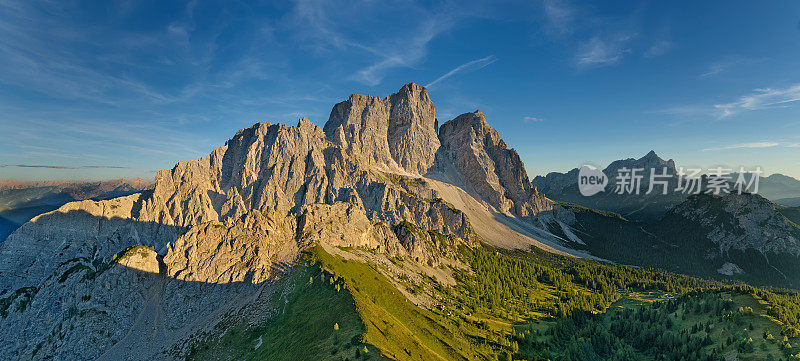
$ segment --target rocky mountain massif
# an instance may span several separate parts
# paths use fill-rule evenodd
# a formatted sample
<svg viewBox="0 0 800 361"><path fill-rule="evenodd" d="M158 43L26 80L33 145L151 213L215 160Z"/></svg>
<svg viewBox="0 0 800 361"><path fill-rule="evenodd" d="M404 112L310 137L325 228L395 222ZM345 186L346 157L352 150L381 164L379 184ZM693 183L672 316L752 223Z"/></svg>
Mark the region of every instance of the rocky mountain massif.
<svg viewBox="0 0 800 361"><path fill-rule="evenodd" d="M302 250L319 245L334 253L341 249L364 249L387 263L392 256L411 259L421 273L447 282L450 267L460 267L453 255L457 245L473 245L479 240L506 248L526 248L534 246L553 252L592 257L564 246L559 238L540 226L536 218L556 205L532 187L517 153L503 142L481 112L467 113L438 126L434 106L425 88L410 83L386 99L356 94L336 105L323 129L302 118L294 128L283 124L258 123L241 131L209 155L159 172L151 189L114 199L76 201L36 217L16 230L0 246L0 328L7 336L0 340L0 359L138 359L173 358L186 352L187 341L219 323L223 316L287 293L274 280L292 266ZM269 317L275 309L263 309L258 317Z"/></svg>
<svg viewBox="0 0 800 361"><path fill-rule="evenodd" d="M758 193L778 204L795 207L800 206L800 180L780 174L773 174L760 180L765 185Z"/></svg>
<svg viewBox="0 0 800 361"><path fill-rule="evenodd" d="M123 179L100 182L50 181L33 181L29 182L10 179L0 180L0 243L17 228L37 215L54 210L69 202L88 199L101 200L123 196L139 192L153 185L140 177L128 180Z"/></svg>

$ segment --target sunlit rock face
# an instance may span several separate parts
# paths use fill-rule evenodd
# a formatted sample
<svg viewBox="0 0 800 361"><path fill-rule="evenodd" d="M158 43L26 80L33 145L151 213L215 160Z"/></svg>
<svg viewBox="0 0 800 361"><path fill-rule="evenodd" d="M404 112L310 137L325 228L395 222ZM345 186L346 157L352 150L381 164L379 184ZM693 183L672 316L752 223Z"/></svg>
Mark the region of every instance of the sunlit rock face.
<svg viewBox="0 0 800 361"><path fill-rule="evenodd" d="M477 192L482 197L499 211L521 217L533 216L544 210L552 210L552 203L532 186L523 164L515 150L508 148L495 129L489 125L484 114L479 110L473 113L465 113L443 124L439 132L442 147L440 151L441 161L448 165L453 165L458 172Z"/></svg>
<svg viewBox="0 0 800 361"><path fill-rule="evenodd" d="M395 171L403 171L413 174L425 174L434 162L435 154L440 144L437 136L435 107L424 87L411 83L404 86L400 91L385 98L354 94L348 100L335 105L324 128L327 138L351 155L362 165L379 167Z"/></svg>

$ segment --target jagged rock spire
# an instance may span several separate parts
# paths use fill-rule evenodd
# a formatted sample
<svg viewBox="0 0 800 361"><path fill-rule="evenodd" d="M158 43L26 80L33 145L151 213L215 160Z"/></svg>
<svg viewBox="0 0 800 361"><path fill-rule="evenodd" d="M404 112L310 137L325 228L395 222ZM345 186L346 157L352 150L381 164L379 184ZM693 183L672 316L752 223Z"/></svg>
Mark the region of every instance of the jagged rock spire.
<svg viewBox="0 0 800 361"><path fill-rule="evenodd" d="M355 94L351 95L349 99L335 105L323 130L329 140L342 148L361 163L367 166L385 167L389 170L400 171L416 174L425 174L433 164L436 151L440 146L436 131L436 121L435 108L425 88L417 84L410 83L405 85L396 93L384 98Z"/></svg>

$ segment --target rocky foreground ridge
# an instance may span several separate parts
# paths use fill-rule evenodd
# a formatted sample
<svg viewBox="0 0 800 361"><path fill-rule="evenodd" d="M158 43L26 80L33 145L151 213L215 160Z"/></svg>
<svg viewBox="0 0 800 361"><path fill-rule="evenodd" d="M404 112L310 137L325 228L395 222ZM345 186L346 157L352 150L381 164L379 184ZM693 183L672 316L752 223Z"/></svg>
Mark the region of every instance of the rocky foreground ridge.
<svg viewBox="0 0 800 361"><path fill-rule="evenodd" d="M150 182L140 178L128 179L130 180L121 179L98 182L66 181L20 181L12 179L0 179L0 243L17 228L37 215L54 210L69 202L88 199L109 199L128 195L140 192L152 186Z"/></svg>
<svg viewBox="0 0 800 361"><path fill-rule="evenodd" d="M542 211L551 210L555 205L532 187L517 152L508 148L480 111L466 113L439 126L427 89L412 83L386 98L356 95L336 105L323 129L303 117L294 128L283 124L258 123L241 131L206 157L176 164L172 169L159 171L151 190L111 200L74 202L30 220L0 244L0 296L3 300L0 327L8 336L0 340L0 358L115 359L146 343L149 350L133 358L167 357L162 351L207 326L218 314L270 292L270 281L293 263L301 250L314 244L369 249L382 254L409 257L424 267L452 261L454 245L480 240L508 247L536 246L562 252L569 251L548 240L550 234L536 228L533 218Z"/></svg>

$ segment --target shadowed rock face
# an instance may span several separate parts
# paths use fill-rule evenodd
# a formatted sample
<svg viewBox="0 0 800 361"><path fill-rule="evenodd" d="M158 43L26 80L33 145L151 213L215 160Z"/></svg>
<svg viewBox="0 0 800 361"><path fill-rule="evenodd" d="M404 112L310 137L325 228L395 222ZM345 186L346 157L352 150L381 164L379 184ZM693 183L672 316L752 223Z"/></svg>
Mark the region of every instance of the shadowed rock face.
<svg viewBox="0 0 800 361"><path fill-rule="evenodd" d="M0 242L27 221L40 214L54 210L69 202L91 199L95 200L116 198L140 192L153 186L153 184L141 178L135 178L128 180L122 179L98 182L62 181L19 181L11 179L0 179Z"/></svg>
<svg viewBox="0 0 800 361"><path fill-rule="evenodd" d="M732 249L742 250L755 249L761 254L778 253L786 253L796 256L800 256L800 228L793 224L775 209L775 205L759 195L746 193L740 194L731 193L723 196L715 196L704 194L690 196L687 200L670 210L664 217L678 224L694 225L707 231L707 238L717 246L719 255L727 253Z"/></svg>
<svg viewBox="0 0 800 361"><path fill-rule="evenodd" d="M484 114L479 110L473 113L465 113L441 126L439 135L442 146L442 162L452 165L477 192L483 198L501 212L516 215L523 218L533 216L544 210L552 209L552 203L532 187L523 164L515 150L509 149L497 132L487 122Z"/></svg>
<svg viewBox="0 0 800 361"><path fill-rule="evenodd" d="M578 204L590 208L615 212L620 214L629 219L650 222L656 221L665 214L668 210L686 199L686 194L672 191L678 187L678 177L675 163L672 159L664 160L652 150L640 158L630 158L613 161L603 171L609 181L604 191L588 198L579 192L578 183L579 168L575 168L566 173L551 172L544 176L537 176L532 181L533 186L553 200ZM639 193L632 195L627 193L619 194L615 188L619 172L621 168L638 169L638 175L642 176L640 182ZM653 183L653 190L648 194L651 172L656 175L661 175L665 172L669 177L657 179L667 181L667 194L663 194L664 187L658 183Z"/></svg>

